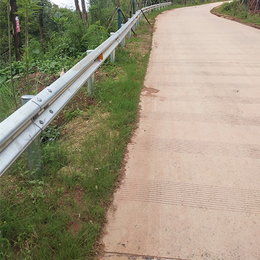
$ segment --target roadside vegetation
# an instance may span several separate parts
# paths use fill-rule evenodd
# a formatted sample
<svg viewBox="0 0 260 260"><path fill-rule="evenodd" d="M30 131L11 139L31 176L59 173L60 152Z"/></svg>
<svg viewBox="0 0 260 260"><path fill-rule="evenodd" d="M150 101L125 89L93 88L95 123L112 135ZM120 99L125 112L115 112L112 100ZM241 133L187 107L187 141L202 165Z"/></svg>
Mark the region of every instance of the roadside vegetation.
<svg viewBox="0 0 260 260"><path fill-rule="evenodd" d="M77 10L72 10L64 8L60 8L47 0L42 0L38 1L34 0L4 0L0 2L0 107L0 122L13 112L16 108L20 106L20 97L24 94L36 94L59 77L61 70L67 71L86 55L86 50L95 48L109 37L109 32L117 30L117 24L115 20L108 29L109 18L116 6L112 0L91 0L89 10L88 16L83 19L84 13ZM121 0L122 9L126 9L128 0ZM19 20L20 26L16 25L15 17ZM97 8L99 12L97 16L96 12Z"/></svg>
<svg viewBox="0 0 260 260"><path fill-rule="evenodd" d="M234 0L236 1L228 2L223 4L219 7L212 9L212 13L219 15L223 15L227 18L229 18L237 21L240 22L260 28L260 17L259 2L251 0L252 1L247 1L243 2Z"/></svg>
<svg viewBox="0 0 260 260"><path fill-rule="evenodd" d="M41 145L43 161L43 175L41 179L35 178L35 172L28 172L27 159L27 154L23 153L0 181L0 259L95 259L100 253L99 241L105 221L105 213L111 202L111 198L115 189L118 185L123 174L123 158L126 147L136 126L139 98L150 52L153 26L156 16L164 10L151 12L148 17L152 25L148 25L145 20L141 21L140 26L136 28L136 35L126 42L126 48L117 47L115 63L111 64L109 60L94 74L96 81L92 97L87 95L87 86L83 87L73 99L41 135ZM0 74L0 122L16 109L15 98L19 99L22 94L28 94L28 78L31 94L35 94L53 82L59 75L62 68L68 69L85 55L85 50L94 48L109 36L106 27L99 21L95 21L90 11L89 20L93 19L92 25L88 24L85 29L84 19L78 20L78 11L64 10L55 6L56 10L61 14L52 19L54 37L50 31L49 41L45 39L44 50L37 36L29 35L29 73L27 78L26 49L23 53L21 60L12 62L15 91L12 90L9 62L2 60ZM204 3L200 1L187 1L186 5ZM180 2L169 8L183 7L184 2ZM111 30L117 30L114 24Z"/></svg>
<svg viewBox="0 0 260 260"><path fill-rule="evenodd" d="M116 52L116 60L113 65L107 60L104 66L95 74L96 80L95 89L92 97L87 96L85 86L80 92L42 135L42 153L44 164L44 171L42 179L34 179L34 173L28 172L26 153L22 155L1 180L0 185L0 259L94 259L98 252L98 238L105 220L105 212L110 202L111 196L121 173L123 156L127 144L135 127L139 96L143 81L150 50L151 43L152 27L143 21L136 31L137 35L127 42L126 48L118 48ZM149 18L152 23L159 11L151 14Z"/></svg>

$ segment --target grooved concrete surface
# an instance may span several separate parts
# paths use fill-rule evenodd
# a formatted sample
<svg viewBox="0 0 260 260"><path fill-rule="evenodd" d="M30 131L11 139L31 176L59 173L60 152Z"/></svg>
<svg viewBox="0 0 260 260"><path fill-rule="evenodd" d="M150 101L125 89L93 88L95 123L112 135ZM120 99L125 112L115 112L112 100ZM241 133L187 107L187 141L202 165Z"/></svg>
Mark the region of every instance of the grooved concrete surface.
<svg viewBox="0 0 260 260"><path fill-rule="evenodd" d="M260 259L260 35L260 31L256 29L214 16L208 11L218 4L199 6L180 9L165 12L157 18L152 50L140 103L141 108L139 126L128 148L125 178L121 187L115 194L114 206L109 212L106 233L103 239L105 247L104 259L122 260L127 259L146 259L247 260Z"/></svg>

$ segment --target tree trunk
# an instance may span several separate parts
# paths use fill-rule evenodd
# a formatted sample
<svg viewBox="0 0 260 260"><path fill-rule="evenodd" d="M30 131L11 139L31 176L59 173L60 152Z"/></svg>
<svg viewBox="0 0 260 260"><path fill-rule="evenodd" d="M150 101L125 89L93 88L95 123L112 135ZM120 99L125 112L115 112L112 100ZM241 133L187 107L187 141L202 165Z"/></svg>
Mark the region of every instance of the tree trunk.
<svg viewBox="0 0 260 260"><path fill-rule="evenodd" d="M79 15L80 19L82 19L82 18L79 6L78 0L74 0L75 4L75 6L76 10Z"/></svg>
<svg viewBox="0 0 260 260"><path fill-rule="evenodd" d="M11 12L11 20L13 28L13 33L15 49L16 61L20 60L21 58L21 50L22 46L21 33L16 31L16 19L15 19L17 15L15 14L17 11L17 7L16 0L10 0Z"/></svg>
<svg viewBox="0 0 260 260"><path fill-rule="evenodd" d="M41 41L42 47L45 52L45 45L44 36L43 21L43 1L41 0L40 2L39 17L39 29Z"/></svg>
<svg viewBox="0 0 260 260"><path fill-rule="evenodd" d="M88 19L86 9L85 0L81 0L82 8L82 10L83 18L86 24L88 23Z"/></svg>
<svg viewBox="0 0 260 260"><path fill-rule="evenodd" d="M29 95L30 93L30 89L29 72L29 34L28 29L29 23L28 18L28 14L26 14L25 17L25 38L26 54L26 73L27 85L27 89Z"/></svg>
<svg viewBox="0 0 260 260"><path fill-rule="evenodd" d="M10 70L11 82L13 93L14 100L16 108L18 108L16 97L16 93L14 83L12 69L12 54L11 41L11 37L10 28L11 30L10 21L10 6L8 2L7 7L7 12L8 28L8 36L9 52L9 62Z"/></svg>

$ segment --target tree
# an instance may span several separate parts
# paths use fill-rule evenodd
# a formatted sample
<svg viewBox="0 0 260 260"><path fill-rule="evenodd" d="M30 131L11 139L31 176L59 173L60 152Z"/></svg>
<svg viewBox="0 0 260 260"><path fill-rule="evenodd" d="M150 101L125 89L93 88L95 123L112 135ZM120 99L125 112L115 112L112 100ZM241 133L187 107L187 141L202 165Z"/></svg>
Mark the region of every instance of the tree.
<svg viewBox="0 0 260 260"><path fill-rule="evenodd" d="M15 51L16 61L20 60L21 58L22 50L21 52L22 45L21 34L19 30L17 32L18 27L16 26L17 20L19 23L18 17L16 13L17 13L17 5L16 0L10 0L11 12L11 20L13 28L13 33L14 41Z"/></svg>
<svg viewBox="0 0 260 260"><path fill-rule="evenodd" d="M44 33L43 24L43 10L44 6L43 4L43 0L42 0L38 3L40 4L39 15L39 29L41 41L42 47L44 51L45 49Z"/></svg>
<svg viewBox="0 0 260 260"><path fill-rule="evenodd" d="M81 0L82 8L83 19L87 25L88 22L88 19L86 9L85 0Z"/></svg>
<svg viewBox="0 0 260 260"><path fill-rule="evenodd" d="M16 97L16 93L13 79L12 68L12 59L11 42L10 25L10 8L11 10L9 3L7 3L7 12L8 28L8 39L9 45L8 43L9 47L9 60L10 72L11 82L13 93L14 100L16 108L18 108Z"/></svg>
<svg viewBox="0 0 260 260"><path fill-rule="evenodd" d="M62 38L62 33L64 26L65 22L66 24L67 18L65 17L56 16L53 18L59 29L60 46L60 49L62 64L63 69L64 67L63 55Z"/></svg>
<svg viewBox="0 0 260 260"><path fill-rule="evenodd" d="M79 6L78 0L74 0L76 11L78 14L80 18L81 20L82 18Z"/></svg>
<svg viewBox="0 0 260 260"><path fill-rule="evenodd" d="M19 6L20 4L19 10L17 13L25 18L25 54L26 66L26 70L27 86L28 94L30 94L30 90L29 73L29 20L35 12L35 11L39 9L38 2L39 1L31 0L19 0Z"/></svg>
<svg viewBox="0 0 260 260"><path fill-rule="evenodd" d="M7 14L7 10L6 5L7 7L7 1L0 1L0 41L0 70L8 60L8 27Z"/></svg>

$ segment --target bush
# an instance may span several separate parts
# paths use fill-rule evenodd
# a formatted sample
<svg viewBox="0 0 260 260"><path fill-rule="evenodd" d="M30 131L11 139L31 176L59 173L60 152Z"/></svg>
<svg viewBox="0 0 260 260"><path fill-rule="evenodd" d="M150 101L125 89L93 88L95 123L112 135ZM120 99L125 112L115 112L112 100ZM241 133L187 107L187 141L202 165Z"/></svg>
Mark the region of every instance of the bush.
<svg viewBox="0 0 260 260"><path fill-rule="evenodd" d="M231 6L230 3L224 3L220 8L221 11L225 12L229 12L231 10Z"/></svg>
<svg viewBox="0 0 260 260"><path fill-rule="evenodd" d="M94 49L107 39L109 36L109 35L106 30L105 27L101 26L99 21L94 24L90 25L88 29L86 34L83 36L81 40L83 41L87 41L88 43L88 48L90 49Z"/></svg>
<svg viewBox="0 0 260 260"><path fill-rule="evenodd" d="M248 13L245 11L241 12L240 11L237 15L238 18L243 19L247 19L248 17Z"/></svg>

